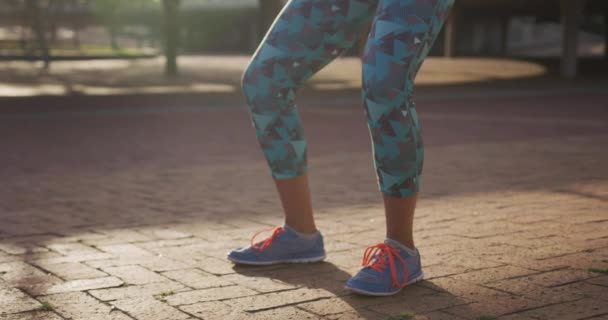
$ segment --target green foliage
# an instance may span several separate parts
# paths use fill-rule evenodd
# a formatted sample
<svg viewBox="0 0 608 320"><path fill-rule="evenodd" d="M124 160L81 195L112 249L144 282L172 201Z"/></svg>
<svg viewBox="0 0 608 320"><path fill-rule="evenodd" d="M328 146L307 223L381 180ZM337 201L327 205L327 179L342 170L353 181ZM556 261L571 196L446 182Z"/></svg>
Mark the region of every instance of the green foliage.
<svg viewBox="0 0 608 320"><path fill-rule="evenodd" d="M42 302L40 307L39 310L46 311L50 311L54 310L54 306L51 304L47 302Z"/></svg>
<svg viewBox="0 0 608 320"><path fill-rule="evenodd" d="M251 28L254 27L257 19L255 9L232 8L228 9L215 9L207 11L182 12L181 25L184 38L182 42L182 47L185 51L190 52L212 51L217 48L221 48L238 51L247 46L246 43L249 39Z"/></svg>
<svg viewBox="0 0 608 320"><path fill-rule="evenodd" d="M172 291L168 291L160 293L159 296L163 298L168 296L171 295L175 294L175 291L171 290Z"/></svg>
<svg viewBox="0 0 608 320"><path fill-rule="evenodd" d="M176 293L172 290L170 291L163 292L156 296L155 296L157 300L164 302L168 301L166 299L166 297L174 294Z"/></svg>
<svg viewBox="0 0 608 320"><path fill-rule="evenodd" d="M158 0L131 0L127 1L121 0L93 0L91 1L93 12L105 26L110 34L112 47L116 50L118 49L116 38L126 24L133 22L133 18L147 11L157 9Z"/></svg>
<svg viewBox="0 0 608 320"><path fill-rule="evenodd" d="M591 268L587 269L591 272L597 273L606 274L608 275L608 269Z"/></svg>

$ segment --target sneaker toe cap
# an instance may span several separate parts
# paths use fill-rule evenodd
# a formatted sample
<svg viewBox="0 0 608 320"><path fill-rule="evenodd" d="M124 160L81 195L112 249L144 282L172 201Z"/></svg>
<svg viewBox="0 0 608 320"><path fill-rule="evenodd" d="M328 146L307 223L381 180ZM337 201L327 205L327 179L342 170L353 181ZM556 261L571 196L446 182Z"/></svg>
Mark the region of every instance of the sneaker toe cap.
<svg viewBox="0 0 608 320"><path fill-rule="evenodd" d="M229 260L248 261L255 261L257 257L253 251L246 248L240 248L228 252L227 256Z"/></svg>
<svg viewBox="0 0 608 320"><path fill-rule="evenodd" d="M388 294L393 293L399 291L399 288L392 287L390 281L365 273L361 273L353 277L347 281L346 286L349 289L360 292L364 293L379 294Z"/></svg>

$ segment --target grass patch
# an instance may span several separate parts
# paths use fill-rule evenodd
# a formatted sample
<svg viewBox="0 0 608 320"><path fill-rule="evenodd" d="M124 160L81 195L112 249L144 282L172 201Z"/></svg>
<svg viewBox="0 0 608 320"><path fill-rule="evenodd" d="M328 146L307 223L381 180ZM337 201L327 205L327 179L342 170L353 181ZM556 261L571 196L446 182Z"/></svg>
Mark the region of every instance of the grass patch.
<svg viewBox="0 0 608 320"><path fill-rule="evenodd" d="M591 268L590 268L587 270L591 272L598 273L608 275L608 269Z"/></svg>
<svg viewBox="0 0 608 320"><path fill-rule="evenodd" d="M157 299L163 302L166 302L166 297L172 295L176 293L172 290L170 291L162 292L156 296Z"/></svg>
<svg viewBox="0 0 608 320"><path fill-rule="evenodd" d="M482 316L478 318L476 319L478 320L496 320L498 319L494 316Z"/></svg>
<svg viewBox="0 0 608 320"><path fill-rule="evenodd" d="M583 252L588 253L592 253L596 250L592 249L586 249L584 250L583 251Z"/></svg>
<svg viewBox="0 0 608 320"><path fill-rule="evenodd" d="M79 46L75 46L67 43L55 43L49 48L51 56L59 57L70 56L82 57L93 56L105 56L112 57L133 56L137 56L149 54L156 54L156 50L148 48L146 49L142 49L131 47L123 47L115 49L108 45L104 45L84 43ZM30 42L26 43L26 47L22 48L20 44L15 42L5 41L0 40L0 55L16 55L20 56L27 52L29 54L40 55L36 42Z"/></svg>
<svg viewBox="0 0 608 320"><path fill-rule="evenodd" d="M41 302L42 305L41 306L39 309L39 310L46 311L50 311L54 310L54 306L51 304L47 302Z"/></svg>
<svg viewBox="0 0 608 320"><path fill-rule="evenodd" d="M393 315L386 318L385 320L407 320L414 319L415 315L413 312L404 312L402 313L397 315Z"/></svg>

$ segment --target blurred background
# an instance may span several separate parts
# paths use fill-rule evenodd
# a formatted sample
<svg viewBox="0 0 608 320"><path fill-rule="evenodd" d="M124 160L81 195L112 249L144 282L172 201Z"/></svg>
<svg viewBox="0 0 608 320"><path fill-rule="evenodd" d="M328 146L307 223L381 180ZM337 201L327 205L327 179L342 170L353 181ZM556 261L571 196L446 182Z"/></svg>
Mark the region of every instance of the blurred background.
<svg viewBox="0 0 608 320"><path fill-rule="evenodd" d="M181 75L200 85L192 87L192 91L233 90L222 85L234 85L235 71L243 68L248 56L253 52L285 1L278 0L4 0L0 4L0 92L0 96L21 96L74 93L105 94L121 92L117 87L134 86L141 88L146 84L185 84L176 79L171 82L155 77ZM606 71L608 31L608 2L600 0L508 0L458 0L450 18L432 52L432 56L499 58L505 61L528 61L536 64L520 64L522 68L542 69L542 73L559 74L565 77L573 77L578 74L593 75ZM363 36L361 42L345 56L358 57L365 42ZM110 70L112 81L99 79L98 75ZM348 74L340 78L345 81L357 75ZM188 91L183 87L164 90ZM521 76L531 76L525 70ZM178 57L184 57L183 65ZM219 66L227 67L218 71Z"/></svg>

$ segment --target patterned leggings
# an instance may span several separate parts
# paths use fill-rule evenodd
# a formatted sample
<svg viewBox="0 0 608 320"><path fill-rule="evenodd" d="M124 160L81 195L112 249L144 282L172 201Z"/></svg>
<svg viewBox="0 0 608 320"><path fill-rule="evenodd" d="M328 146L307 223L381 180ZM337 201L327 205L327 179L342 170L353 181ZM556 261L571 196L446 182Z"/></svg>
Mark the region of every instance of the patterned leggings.
<svg viewBox="0 0 608 320"><path fill-rule="evenodd" d="M419 124L413 99L413 85L417 72L440 31L454 0L290 0L277 18L255 53L242 79L242 84L258 139L275 180L293 178L307 172L307 147L301 123L294 100L296 90L308 79L355 43L358 35L373 21L363 60L363 81L362 96L373 145L375 167L381 192L394 197L407 197L419 191L424 153Z"/></svg>

